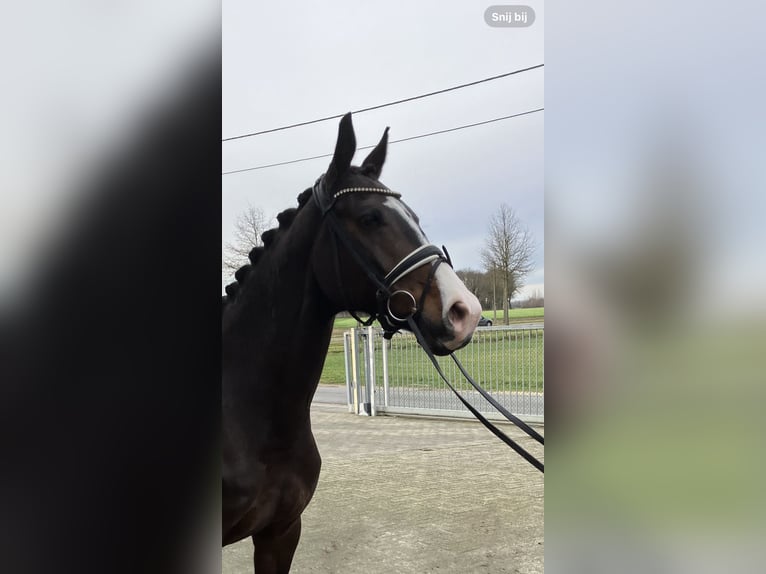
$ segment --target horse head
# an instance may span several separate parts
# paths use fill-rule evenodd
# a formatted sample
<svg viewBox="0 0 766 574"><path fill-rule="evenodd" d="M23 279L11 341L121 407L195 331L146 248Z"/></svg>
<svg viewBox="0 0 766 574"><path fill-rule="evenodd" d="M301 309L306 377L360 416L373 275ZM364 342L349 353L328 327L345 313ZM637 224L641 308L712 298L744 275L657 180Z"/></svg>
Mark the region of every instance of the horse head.
<svg viewBox="0 0 766 574"><path fill-rule="evenodd" d="M322 213L322 224L312 255L314 274L323 292L336 309L362 311L378 319L389 335L400 328L409 329L409 318L414 321L434 355L445 355L469 343L480 317L481 308L478 300L456 275L446 253L429 242L419 224L419 218L401 199L400 194L391 190L379 181L387 150L388 127L377 145L359 166L352 166L351 161L357 147L350 113L341 120L334 156L326 172L313 187L313 196Z"/></svg>

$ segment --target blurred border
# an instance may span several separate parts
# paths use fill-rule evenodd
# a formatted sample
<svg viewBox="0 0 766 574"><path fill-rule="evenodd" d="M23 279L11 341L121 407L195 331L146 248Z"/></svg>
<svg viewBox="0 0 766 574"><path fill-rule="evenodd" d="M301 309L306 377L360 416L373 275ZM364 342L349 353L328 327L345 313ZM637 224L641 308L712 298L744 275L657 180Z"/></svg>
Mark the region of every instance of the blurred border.
<svg viewBox="0 0 766 574"><path fill-rule="evenodd" d="M6 127L1 139L9 168L4 172L0 317L0 430L3 462L0 523L3 531L0 569L9 572L211 572L220 570L219 492L220 374L220 160L221 114L220 8L217 3L137 3L101 6L78 2L64 6L54 3L5 9L3 43L8 85L0 99Z"/></svg>
<svg viewBox="0 0 766 574"><path fill-rule="evenodd" d="M547 408L546 563L549 572L685 572L754 571L762 567L764 526L764 422L758 411L764 402L763 376L766 335L766 287L764 259L763 130L764 72L753 50L765 10L754 2L728 7L706 2L643 3L639 5L604 2L546 4L546 112Z"/></svg>

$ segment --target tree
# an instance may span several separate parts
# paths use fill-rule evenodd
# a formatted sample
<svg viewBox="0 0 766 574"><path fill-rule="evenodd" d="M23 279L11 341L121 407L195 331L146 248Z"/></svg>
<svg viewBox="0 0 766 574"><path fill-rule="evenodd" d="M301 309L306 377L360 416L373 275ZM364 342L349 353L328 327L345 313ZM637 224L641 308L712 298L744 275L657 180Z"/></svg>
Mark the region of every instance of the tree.
<svg viewBox="0 0 766 574"><path fill-rule="evenodd" d="M468 268L466 269L455 270L457 275L469 291L471 292L481 300L480 294L481 290L482 272Z"/></svg>
<svg viewBox="0 0 766 574"><path fill-rule="evenodd" d="M505 323L508 323L509 300L522 285L524 277L532 270L533 266L531 259L534 249L534 243L530 231L520 223L512 209L506 204L501 204L499 210L490 218L489 229L489 234L482 252L482 261L487 272L493 279L493 293L496 286L501 288ZM493 296L493 305L496 309L496 292Z"/></svg>
<svg viewBox="0 0 766 574"><path fill-rule="evenodd" d="M523 308L535 308L544 307L544 297L539 289L535 289L529 297L519 302L518 307Z"/></svg>
<svg viewBox="0 0 766 574"><path fill-rule="evenodd" d="M233 241L225 243L223 249L222 264L223 270L232 273L248 262L248 255L253 248L262 244L260 235L266 230L266 222L262 209L254 207L248 203L247 208L237 217L234 228Z"/></svg>
<svg viewBox="0 0 766 574"><path fill-rule="evenodd" d="M489 309L493 303L492 292L492 284L490 276L486 273L468 268L464 269L456 270L456 273L468 289L478 298L483 309Z"/></svg>

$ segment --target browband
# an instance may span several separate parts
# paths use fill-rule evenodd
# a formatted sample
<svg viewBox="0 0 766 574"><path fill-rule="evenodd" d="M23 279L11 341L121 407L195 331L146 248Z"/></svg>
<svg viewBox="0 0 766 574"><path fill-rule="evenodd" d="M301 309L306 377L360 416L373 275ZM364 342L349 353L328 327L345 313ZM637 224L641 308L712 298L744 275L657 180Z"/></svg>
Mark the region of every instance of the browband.
<svg viewBox="0 0 766 574"><path fill-rule="evenodd" d="M366 193L374 193L400 198L402 195L385 187L355 187L345 188L340 190L334 194L329 196L325 193L324 176L321 176L312 189L313 196L320 208L323 216L327 214L332 208L337 200L344 195L357 192Z"/></svg>

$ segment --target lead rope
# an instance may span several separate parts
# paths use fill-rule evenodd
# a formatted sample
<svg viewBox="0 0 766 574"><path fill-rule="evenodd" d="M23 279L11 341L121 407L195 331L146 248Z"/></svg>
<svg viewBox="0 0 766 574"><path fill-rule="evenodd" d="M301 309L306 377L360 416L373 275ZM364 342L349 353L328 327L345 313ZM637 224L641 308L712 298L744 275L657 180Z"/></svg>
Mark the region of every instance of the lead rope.
<svg viewBox="0 0 766 574"><path fill-rule="evenodd" d="M544 445L544 437L523 421L511 413L493 397L473 380L454 354L450 353L451 357L456 364L463 375L474 388L494 407L505 416L508 420L512 422L521 429L529 436L534 439L539 443Z"/></svg>
<svg viewBox="0 0 766 574"><path fill-rule="evenodd" d="M446 377L427 344L412 315L405 321L445 383L465 406L484 426L542 473L544 473L544 465L489 421L459 393ZM331 211L332 203L324 208L317 192L318 181L315 185L313 195L322 212L322 216L327 218L333 232L333 239L340 239L345 245L361 268L384 295L390 296L390 291L352 246L351 242ZM544 445L544 438L517 417L509 412L474 381L468 374L455 356L451 353L453 360L457 365L461 372L475 389L507 418L530 436ZM352 312L352 316L362 324L369 325L375 320L376 316L372 316L366 321L361 321L356 314ZM382 192L375 188L355 188L346 192L357 191ZM335 242L336 266L336 274L339 278L339 262L337 244ZM432 278L441 260L437 260L433 266L428 280ZM445 260L451 265L451 259L447 253ZM390 336L396 331L391 331Z"/></svg>
<svg viewBox="0 0 766 574"><path fill-rule="evenodd" d="M534 467L544 474L544 464L505 434L488 420L455 389L446 376L427 345L419 328L410 316L407 321L410 328L415 335L418 342L424 350L437 371L445 383L476 418L491 432L515 451ZM509 420L524 430L529 429L533 434L527 433L539 442L543 443L543 438L525 423L500 406L498 410L506 416L510 415ZM452 355L462 372L475 388L497 408L498 403L493 399L470 378L455 357Z"/></svg>

